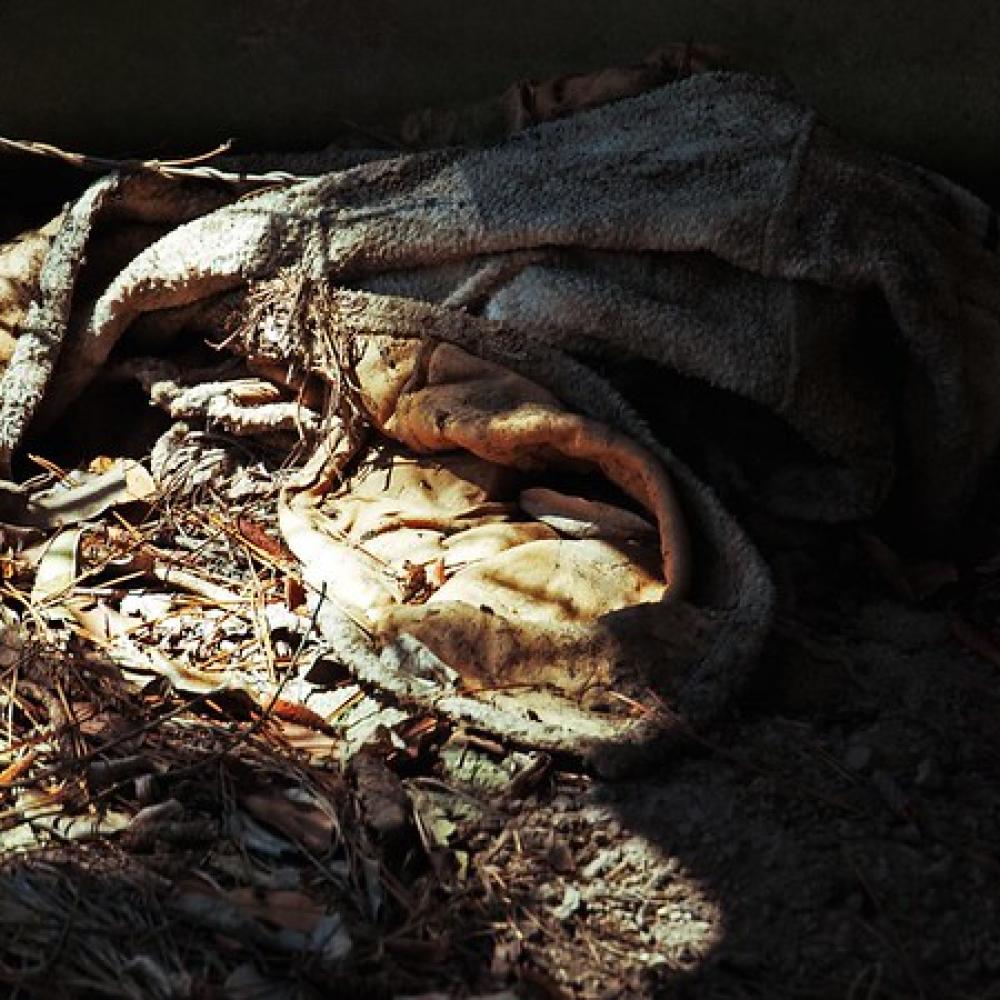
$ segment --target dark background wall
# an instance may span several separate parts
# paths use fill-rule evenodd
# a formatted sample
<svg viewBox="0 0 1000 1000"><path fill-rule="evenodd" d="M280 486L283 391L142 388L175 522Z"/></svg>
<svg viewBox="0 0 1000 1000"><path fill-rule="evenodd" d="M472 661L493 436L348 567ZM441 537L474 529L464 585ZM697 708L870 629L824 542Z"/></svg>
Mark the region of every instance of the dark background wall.
<svg viewBox="0 0 1000 1000"><path fill-rule="evenodd" d="M249 147L305 147L324 144L348 120L370 122L411 108L489 96L515 79L634 61L662 42L691 39L723 45L747 66L784 72L824 114L853 135L989 189L1000 170L1000 59L1000 4L978 0L626 0L433 0L0 0L0 135L43 139L99 152L169 153L211 146L223 137L238 136Z"/></svg>

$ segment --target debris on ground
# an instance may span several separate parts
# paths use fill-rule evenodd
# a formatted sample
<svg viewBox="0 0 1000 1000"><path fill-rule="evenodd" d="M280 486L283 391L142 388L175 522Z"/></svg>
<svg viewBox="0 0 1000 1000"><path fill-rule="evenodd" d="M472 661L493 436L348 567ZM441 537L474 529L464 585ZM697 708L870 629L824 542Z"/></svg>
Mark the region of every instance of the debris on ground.
<svg viewBox="0 0 1000 1000"><path fill-rule="evenodd" d="M11 480L0 483L0 979L15 996L207 998L372 996L484 998L989 996L1000 965L996 760L998 523L988 514L968 514L976 538L952 558L939 542L976 485L989 501L988 437L996 430L980 377L953 378L964 351L1000 317L985 280L998 265L973 238L986 208L922 171L847 150L771 80L708 73L709 53L684 46L632 70L517 88L466 115L415 115L400 127L412 146L465 146L394 158L388 152L326 151L327 178L206 163L117 165L60 215L0 253L0 336L10 336L0 397L0 447ZM638 237L633 209L626 244L568 194L572 185L649 179L667 166L635 142L690 123L684 97L732 141L755 110L753 163L786 167L818 135L811 170L878 178L886 189L837 220L865 219L855 256L780 246L780 219L764 263L743 245L687 247L667 223ZM499 216L471 229L470 200L527 143L566 163L526 228ZM891 322L871 304L874 288L887 300L907 381L892 398L907 415L899 441L884 438L880 368L855 370L845 359L864 323ZM793 379L783 355L714 374L706 405L690 389L725 353L725 308L740 306L760 343L810 335ZM907 555L879 517L888 502L937 544ZM963 268L968 301L910 281L930 255L952 278ZM754 453L777 412L803 439L779 436L779 459ZM773 411L765 421L720 403L719 386ZM913 194L905 227L877 204ZM930 428L912 415L931 398L940 421ZM649 395L650 361L672 369ZM915 377L929 350L939 366Z"/></svg>

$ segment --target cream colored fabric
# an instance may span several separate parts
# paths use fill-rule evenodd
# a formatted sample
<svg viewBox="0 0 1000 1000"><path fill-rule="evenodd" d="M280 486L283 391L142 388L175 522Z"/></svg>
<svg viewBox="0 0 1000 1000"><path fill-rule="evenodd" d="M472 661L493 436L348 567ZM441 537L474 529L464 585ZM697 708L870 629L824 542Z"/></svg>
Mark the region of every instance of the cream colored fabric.
<svg viewBox="0 0 1000 1000"><path fill-rule="evenodd" d="M320 623L340 659L364 682L437 710L451 694L427 686L436 667L411 638L418 631L464 669L505 678L528 631L540 630L532 663L566 663L566 689L586 675L572 666L590 662L613 677L634 669L630 697L642 702L650 685L691 723L716 717L742 683L765 638L776 606L773 582L760 554L710 486L676 457L675 448L742 507L812 522L849 524L883 509L889 496L926 541L945 540L962 518L1000 440L1000 287L995 212L940 177L855 147L831 131L782 84L746 74L711 73L544 124L481 148L386 156L281 189L260 190L124 175L99 179L70 209L52 242L0 388L0 467L6 467L30 431L50 426L146 324L172 329L223 302L242 315L261 290L290 276L325 303L326 326L299 323L292 307L231 348L338 389L342 367L357 386L361 422L420 456L462 450L530 477L545 469L587 467L630 499L621 503L655 523L660 548L651 572L666 586L666 599L647 600L646 583L627 592L636 602L580 622L514 620L511 587L491 598L512 616L491 615L473 602L474 574L462 600L446 600L449 576L423 604L413 603L414 580L387 579L375 558L331 533L321 501L361 447L361 435L350 419L325 441L307 470L317 478L288 498L281 529L332 592L349 573L355 581L354 607L386 609L410 631L378 634L367 612ZM124 219L170 227L93 295L84 261L97 259L109 223ZM570 523L588 520L572 506L531 516L567 540L611 543ZM534 706L505 703L488 725L540 739ZM488 556L516 567L502 579L558 581L517 563L541 538ZM547 746L579 745L581 718L546 725ZM543 115L562 113L556 88L529 101ZM324 335L351 351L346 367L319 350ZM483 719L483 699L448 708L463 720ZM591 546L573 548L603 577L607 563ZM525 487L578 493L557 480ZM635 411L641 401L655 429Z"/></svg>
<svg viewBox="0 0 1000 1000"><path fill-rule="evenodd" d="M602 617L631 606L675 600L687 585L687 533L666 470L651 453L600 423L566 410L550 392L517 374L447 343L372 337L362 344L354 376L365 413L381 433L348 467L346 451L334 463L346 476L337 488L304 490L287 497L281 525L310 582L364 622L379 643L393 642L402 632L418 638L470 684L552 683L576 693L582 684L610 683L615 668L613 648L601 628ZM646 517L601 500L564 494L553 488L567 472L588 474L596 492L616 488L642 508Z"/></svg>

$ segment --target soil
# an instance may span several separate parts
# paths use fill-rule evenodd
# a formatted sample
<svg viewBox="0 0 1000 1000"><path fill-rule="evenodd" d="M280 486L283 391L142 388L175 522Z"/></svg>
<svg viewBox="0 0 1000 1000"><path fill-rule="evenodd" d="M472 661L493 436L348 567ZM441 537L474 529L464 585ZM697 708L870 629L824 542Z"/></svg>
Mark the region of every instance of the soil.
<svg viewBox="0 0 1000 1000"><path fill-rule="evenodd" d="M17 996L59 996L322 997L360 989L378 996L609 997L984 998L995 996L1000 974L1000 799L996 718L1000 656L990 631L998 574L988 561L906 564L876 539L841 530L807 544L785 542L769 553L782 581L782 613L758 669L729 716L624 781L602 781L580 763L507 746L495 734L471 733L384 703L328 663L302 615L268 613L276 663L301 665L272 696L261 663L250 656L255 634L248 612L198 606L131 608L155 624L143 641L178 659L213 661L222 649L247 677L260 679L265 718L230 696L196 704L153 684L125 691L80 671L80 637L58 635L67 664L22 689L29 702L62 685L74 711L87 702L115 724L81 726L83 746L44 748L67 784L89 791L90 813L123 815L124 826L70 843L6 821L7 875L0 882L0 925L7 925L3 977ZM342 921L351 943L347 959L284 954L258 927L285 927L282 916L265 913L253 934L176 908L191 895L192 878L238 900L288 886ZM233 499L203 492L144 523L148 535L196 554L205 573L233 588L276 586L281 574L242 555L212 509ZM62 894L52 906L65 917L68 897L94 907L92 923L63 919L30 925L37 947L53 956L32 970L24 960L23 886L39 893L56 878ZM93 746L104 763L144 754L155 763L155 793L122 782L111 798L94 795ZM289 820L248 808L279 790L324 807L338 833L309 828L310 852ZM273 483L262 468L241 475L243 522L268 525ZM105 902L142 884L148 937L170 931L156 946L134 942L133 918L118 918ZM117 948L117 971L83 989L80 967L98 932L104 946ZM151 802L171 803L173 827L136 827L137 810ZM317 715L276 711L276 695ZM80 812L79 795L62 809Z"/></svg>

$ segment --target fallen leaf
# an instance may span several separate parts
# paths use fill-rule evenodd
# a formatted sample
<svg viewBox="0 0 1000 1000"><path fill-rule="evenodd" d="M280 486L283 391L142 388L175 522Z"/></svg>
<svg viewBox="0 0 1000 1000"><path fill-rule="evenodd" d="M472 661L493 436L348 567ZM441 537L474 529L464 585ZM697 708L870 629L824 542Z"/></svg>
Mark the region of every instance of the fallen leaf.
<svg viewBox="0 0 1000 1000"><path fill-rule="evenodd" d="M33 605L43 605L67 594L73 586L78 576L78 559L82 529L75 528L62 531L56 534L45 548L40 560L30 598Z"/></svg>
<svg viewBox="0 0 1000 1000"><path fill-rule="evenodd" d="M305 607L307 600L307 591L301 580L290 574L285 576L284 587L285 591L284 596L286 605L293 610Z"/></svg>
<svg viewBox="0 0 1000 1000"><path fill-rule="evenodd" d="M74 473L54 486L29 497L25 506L25 524L43 528L61 528L95 518L116 506L151 498L156 492L155 482L147 470L137 462L122 459L106 471L98 474L83 472Z"/></svg>
<svg viewBox="0 0 1000 1000"><path fill-rule="evenodd" d="M951 626L953 634L958 641L968 649L976 653L1000 668L1000 646L988 633L956 615L951 617Z"/></svg>
<svg viewBox="0 0 1000 1000"><path fill-rule="evenodd" d="M237 529L240 535L251 544L274 559L284 562L294 562L294 557L284 542L270 533L261 525L249 517L243 516L237 518Z"/></svg>
<svg viewBox="0 0 1000 1000"><path fill-rule="evenodd" d="M310 853L320 855L324 854L331 848L334 826L331 816L315 805L292 801L284 790L275 790L267 793L248 794L241 798L241 806L257 820L273 828Z"/></svg>
<svg viewBox="0 0 1000 1000"><path fill-rule="evenodd" d="M332 726L318 713L302 704L278 698L271 704L271 715L280 720L290 722L302 727L312 729L327 735L337 735L338 731Z"/></svg>
<svg viewBox="0 0 1000 1000"><path fill-rule="evenodd" d="M167 680L175 690L186 693L208 695L237 690L250 697L247 679L234 669L220 672L201 670L173 660L156 647L144 647L133 639L130 633L135 624L133 620L107 606L103 601L80 597L72 597L62 602L61 607L73 617L88 637L99 646L125 671L160 676Z"/></svg>
<svg viewBox="0 0 1000 1000"><path fill-rule="evenodd" d="M226 895L248 913L273 925L299 931L307 935L312 933L326 914L324 908L302 892L291 890L262 890L249 887L240 887L229 891Z"/></svg>

